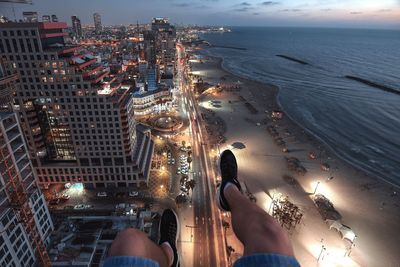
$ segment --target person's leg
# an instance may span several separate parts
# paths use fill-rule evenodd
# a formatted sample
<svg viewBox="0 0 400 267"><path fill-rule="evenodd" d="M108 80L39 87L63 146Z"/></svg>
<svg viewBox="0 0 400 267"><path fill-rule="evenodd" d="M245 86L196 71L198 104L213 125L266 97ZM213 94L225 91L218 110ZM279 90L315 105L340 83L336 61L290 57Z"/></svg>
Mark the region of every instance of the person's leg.
<svg viewBox="0 0 400 267"><path fill-rule="evenodd" d="M233 229L237 237L244 245L244 255L251 255L257 253L272 253L290 256L293 256L293 250L289 239L287 235L281 227L271 216L246 197L234 186L227 186L224 190L225 197L231 208L232 224Z"/></svg>
<svg viewBox="0 0 400 267"><path fill-rule="evenodd" d="M226 150L221 154L219 164L221 176L221 183L217 197L217 203L220 209L227 211L231 211L232 219L232 226L235 233L238 238L244 245L244 256L259 253L268 253L279 254L289 256L293 256L293 250L291 244L287 235L284 231L275 221L272 217L241 193L241 187L237 175L237 163L234 155L230 150Z"/></svg>
<svg viewBox="0 0 400 267"><path fill-rule="evenodd" d="M117 256L133 256L144 257L155 261L162 267L168 267L172 265L173 259L173 253L172 248L165 244L157 245L148 238L147 235L139 230L133 228L129 228L119 233L113 242L110 249L109 254L110 257Z"/></svg>
<svg viewBox="0 0 400 267"><path fill-rule="evenodd" d="M159 231L160 236L159 245L156 244L149 239L145 233L133 228L127 229L119 233L111 246L109 253L110 258L119 256L136 257L143 257L154 261L158 263L160 267L174 267L179 266L179 258L176 247L176 243L178 238L179 228L178 218L173 210L169 209L165 209L161 217Z"/></svg>

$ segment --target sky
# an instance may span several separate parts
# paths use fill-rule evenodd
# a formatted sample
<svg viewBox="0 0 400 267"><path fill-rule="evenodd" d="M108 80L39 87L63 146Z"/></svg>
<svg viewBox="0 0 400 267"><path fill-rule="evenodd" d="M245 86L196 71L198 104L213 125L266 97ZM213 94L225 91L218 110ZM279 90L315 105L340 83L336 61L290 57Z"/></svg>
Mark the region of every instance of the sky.
<svg viewBox="0 0 400 267"><path fill-rule="evenodd" d="M288 26L311 27L338 27L361 28L381 28L400 29L400 0L274 0L270 1L256 0L237 1L233 0L106 0L32 0L32 5L0 3L0 14L13 19L13 4L17 19L21 17L22 11L38 11L40 16L44 14L56 14L61 20L71 24L71 15L77 15L81 20L83 24L93 24L93 13L97 12L101 14L103 25L113 25L135 23L149 23L152 17L168 17L171 22L178 24L190 24L228 26Z"/></svg>

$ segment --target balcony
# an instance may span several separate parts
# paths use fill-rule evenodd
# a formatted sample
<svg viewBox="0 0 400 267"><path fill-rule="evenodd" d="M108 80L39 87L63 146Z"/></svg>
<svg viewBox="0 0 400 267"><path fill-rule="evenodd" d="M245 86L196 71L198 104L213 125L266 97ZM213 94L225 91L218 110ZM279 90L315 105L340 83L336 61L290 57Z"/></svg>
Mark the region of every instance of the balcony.
<svg viewBox="0 0 400 267"><path fill-rule="evenodd" d="M101 72L84 77L84 80L89 81L93 84L95 84L101 81L106 77L109 75L109 71L103 71Z"/></svg>
<svg viewBox="0 0 400 267"><path fill-rule="evenodd" d="M25 150L24 149L20 149L15 152L14 153L14 157L17 163L18 162L19 162L20 159L25 158L26 154Z"/></svg>
<svg viewBox="0 0 400 267"><path fill-rule="evenodd" d="M21 138L21 136L18 137L14 140L10 143L12 144L10 144L13 151L14 152L16 152L19 148L23 147L24 144Z"/></svg>
<svg viewBox="0 0 400 267"><path fill-rule="evenodd" d="M10 141L14 140L16 137L20 135L19 129L18 128L16 124L14 127L8 129L7 132L7 136L9 140Z"/></svg>
<svg viewBox="0 0 400 267"><path fill-rule="evenodd" d="M64 32L58 32L54 33L42 33L40 34L40 38L45 39L47 38L60 37L68 36L68 33Z"/></svg>
<svg viewBox="0 0 400 267"><path fill-rule="evenodd" d="M32 169L30 167L26 167L23 171L20 172L22 179L23 180L25 180L28 176L32 174Z"/></svg>
<svg viewBox="0 0 400 267"><path fill-rule="evenodd" d="M7 130L17 125L17 122L15 116L10 116L10 117L4 120L3 121L4 128Z"/></svg>
<svg viewBox="0 0 400 267"><path fill-rule="evenodd" d="M27 166L29 166L30 161L28 160L30 159L25 158L21 160L17 163L18 168L20 171L20 172L24 170Z"/></svg>
<svg viewBox="0 0 400 267"><path fill-rule="evenodd" d="M104 66L100 64L92 64L94 65L90 67L92 68L88 68L84 70L82 76L85 77L83 78L88 77L104 69Z"/></svg>

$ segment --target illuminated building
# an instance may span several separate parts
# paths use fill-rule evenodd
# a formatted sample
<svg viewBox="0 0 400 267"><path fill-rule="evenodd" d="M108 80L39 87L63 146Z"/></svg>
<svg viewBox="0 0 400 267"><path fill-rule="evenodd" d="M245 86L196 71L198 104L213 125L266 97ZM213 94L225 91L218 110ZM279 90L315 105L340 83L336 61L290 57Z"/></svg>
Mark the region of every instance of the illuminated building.
<svg viewBox="0 0 400 267"><path fill-rule="evenodd" d="M68 35L65 31L67 24L62 22L40 22L36 23L3 23L0 32L0 51L5 59L6 67L9 72L16 70L20 75L21 86L17 93L15 108L19 110L20 121L24 130L31 158L41 185L56 183L71 183L82 182L87 187L104 187L127 186L146 184L149 174L150 163L153 151L153 143L147 130L137 130L131 98L131 90L122 86L117 77L109 75L109 69L98 62L97 58L81 50L79 46L68 44Z"/></svg>

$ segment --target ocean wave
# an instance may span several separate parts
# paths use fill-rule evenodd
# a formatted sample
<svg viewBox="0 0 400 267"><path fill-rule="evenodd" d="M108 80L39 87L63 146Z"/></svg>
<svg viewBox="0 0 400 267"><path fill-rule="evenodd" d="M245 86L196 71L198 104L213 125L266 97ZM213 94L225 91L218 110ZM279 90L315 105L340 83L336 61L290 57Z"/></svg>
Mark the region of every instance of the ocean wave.
<svg viewBox="0 0 400 267"><path fill-rule="evenodd" d="M222 66L224 70L240 77L264 83L276 85L279 89L277 99L278 103L288 116L301 127L323 143L339 157L355 167L397 186L400 186L400 166L396 156L400 154L399 142L395 142L393 127L400 126L400 119L394 114L394 110L400 108L396 102L382 94L386 93L372 88L366 89L366 85L350 83L342 76L351 73L350 69L358 70L353 74L368 77L385 84L385 79L374 77L385 72L381 69L371 70L371 65L376 68L377 64L372 62L361 68L356 66L365 60L354 55L359 51L354 51L352 56L346 58L345 53L336 53L339 64L333 60L323 62L316 54L310 54L310 59L303 55L302 57L313 63L315 67L304 69L303 65L277 61L273 59L275 54L288 52L272 51L261 52L254 49L250 55L249 50L245 56L239 53L227 53L222 49L210 49L207 53L211 56L222 57ZM399 76L389 74L391 81ZM325 57L332 57L331 53L324 52ZM385 66L391 66L386 61ZM298 57L296 53L292 55ZM339 47L338 51L342 51Z"/></svg>

